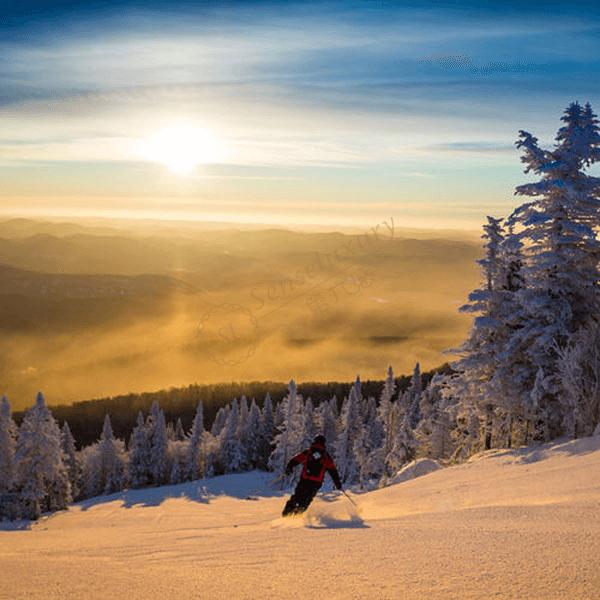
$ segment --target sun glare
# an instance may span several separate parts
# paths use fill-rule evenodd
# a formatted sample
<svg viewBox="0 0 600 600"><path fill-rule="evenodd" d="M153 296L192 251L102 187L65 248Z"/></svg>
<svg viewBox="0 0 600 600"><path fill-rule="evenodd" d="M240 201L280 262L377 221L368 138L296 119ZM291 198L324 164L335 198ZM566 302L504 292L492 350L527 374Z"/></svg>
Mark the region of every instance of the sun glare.
<svg viewBox="0 0 600 600"><path fill-rule="evenodd" d="M198 165L217 162L221 154L220 146L216 139L208 131L189 125L181 124L166 128L152 135L141 143L141 153L146 159L160 163L168 167L172 172L183 175L191 174Z"/></svg>

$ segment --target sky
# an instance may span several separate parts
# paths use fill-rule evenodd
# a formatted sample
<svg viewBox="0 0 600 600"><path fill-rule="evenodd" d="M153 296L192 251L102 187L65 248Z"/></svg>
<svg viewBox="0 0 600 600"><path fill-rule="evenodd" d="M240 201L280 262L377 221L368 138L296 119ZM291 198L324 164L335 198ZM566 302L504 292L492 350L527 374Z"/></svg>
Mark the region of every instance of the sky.
<svg viewBox="0 0 600 600"><path fill-rule="evenodd" d="M0 215L101 216L270 223L368 225L392 216L405 227L477 228L487 214L505 215L517 204L513 188L526 180L514 144L520 129L530 130L545 144L551 144L563 110L572 100L588 101L600 111L600 6L590 3L527 2L268 2L96 1L0 2Z"/></svg>

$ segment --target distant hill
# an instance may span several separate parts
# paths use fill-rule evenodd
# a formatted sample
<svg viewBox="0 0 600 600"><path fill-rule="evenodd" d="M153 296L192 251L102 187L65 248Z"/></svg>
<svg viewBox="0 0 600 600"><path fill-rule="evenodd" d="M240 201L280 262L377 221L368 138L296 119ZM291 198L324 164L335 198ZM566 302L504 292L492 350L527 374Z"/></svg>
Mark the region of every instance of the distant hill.
<svg viewBox="0 0 600 600"><path fill-rule="evenodd" d="M194 291L189 285L174 278L160 275L142 275L134 276L112 275L86 275L55 273L42 273L25 270L0 264L0 280L3 284L0 288L0 295L19 295L35 297L46 296L56 296L72 298L102 298L131 296L156 295L168 293L174 290Z"/></svg>
<svg viewBox="0 0 600 600"><path fill-rule="evenodd" d="M173 294L190 294L193 290L189 285L170 277L155 275L127 276L111 275L81 275L32 272L0 264L0 331L60 333L79 329L87 326L96 327L136 311L146 315L168 310L168 302Z"/></svg>
<svg viewBox="0 0 600 600"><path fill-rule="evenodd" d="M0 238L24 238L42 234L52 235L58 237L83 233L94 235L107 235L114 234L118 229L108 226L87 225L70 222L58 221L60 222L38 220L22 218L15 218L6 220L0 220Z"/></svg>

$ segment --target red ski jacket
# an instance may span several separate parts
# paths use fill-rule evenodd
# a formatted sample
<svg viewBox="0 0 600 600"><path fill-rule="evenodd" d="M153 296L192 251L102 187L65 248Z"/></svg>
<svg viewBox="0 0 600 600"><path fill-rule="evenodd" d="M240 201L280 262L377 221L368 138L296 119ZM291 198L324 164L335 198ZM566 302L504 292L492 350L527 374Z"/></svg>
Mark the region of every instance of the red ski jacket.
<svg viewBox="0 0 600 600"><path fill-rule="evenodd" d="M341 489L342 485L337 469L333 460L322 444L314 443L307 449L290 459L285 470L290 472L297 464L304 464L303 468L301 478L322 484L326 472L329 473L337 489Z"/></svg>

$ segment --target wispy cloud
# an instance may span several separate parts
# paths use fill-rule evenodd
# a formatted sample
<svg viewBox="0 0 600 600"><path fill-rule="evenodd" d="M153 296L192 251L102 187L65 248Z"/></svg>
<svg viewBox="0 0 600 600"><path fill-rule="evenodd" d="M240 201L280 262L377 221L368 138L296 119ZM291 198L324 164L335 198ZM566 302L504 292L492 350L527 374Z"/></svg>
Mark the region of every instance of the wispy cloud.
<svg viewBox="0 0 600 600"><path fill-rule="evenodd" d="M585 4L585 11L551 1L543 12L512 2L401 5L397 3L230 3L208 4L148 1L143 10L128 2L105 3L104 10L67 9L64 2L36 3L10 6L0 27L0 160L6 171L2 181L10 193L32 193L34 183L21 181L16 169L28 164L49 195L91 194L96 188L114 195L117 181L123 191L135 195L136 187L150 187L153 195L165 195L171 179L139 174L143 158L136 150L140 140L177 119L212 132L226 148L221 160L227 172L197 173L180 185L205 182L203 193L227 197L250 193L253 197L315 201L370 202L376 199L428 202L441 195L450 203L463 195L485 197L489 203L508 196L520 172L513 143L517 130L528 126L542 139L550 139L560 110L574 97L600 103L599 16L594 4ZM71 172L62 166L44 170L44 164L73 164Z"/></svg>

